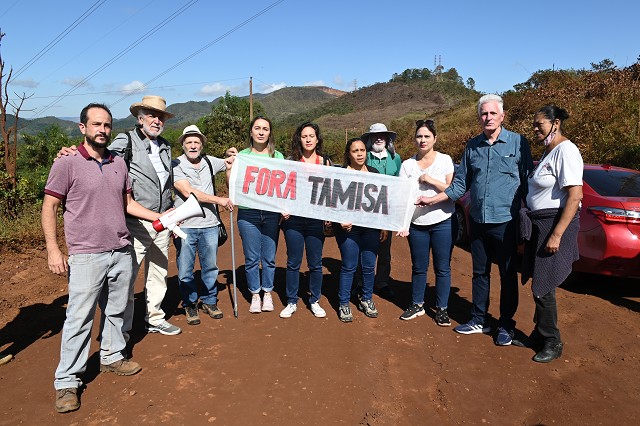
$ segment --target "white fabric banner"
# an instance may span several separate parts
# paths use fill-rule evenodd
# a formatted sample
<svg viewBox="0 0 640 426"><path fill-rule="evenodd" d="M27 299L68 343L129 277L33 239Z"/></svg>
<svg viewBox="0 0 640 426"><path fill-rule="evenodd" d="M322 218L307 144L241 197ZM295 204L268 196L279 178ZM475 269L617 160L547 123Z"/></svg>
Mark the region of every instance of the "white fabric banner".
<svg viewBox="0 0 640 426"><path fill-rule="evenodd" d="M417 198L418 183L409 179L374 173L363 173L339 167L319 165L260 156L239 154L234 161L230 177L230 197L234 205L306 217L393 231L405 230L409 228L415 207L414 203Z"/></svg>

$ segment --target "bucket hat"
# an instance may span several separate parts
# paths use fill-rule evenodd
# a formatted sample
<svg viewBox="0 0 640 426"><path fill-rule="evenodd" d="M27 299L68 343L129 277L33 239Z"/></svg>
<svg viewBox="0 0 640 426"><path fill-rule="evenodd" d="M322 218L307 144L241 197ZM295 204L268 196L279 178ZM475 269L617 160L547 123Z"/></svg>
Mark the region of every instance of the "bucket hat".
<svg viewBox="0 0 640 426"><path fill-rule="evenodd" d="M199 128L195 125L190 125L186 127L185 128L181 136L179 137L178 142L181 146L182 144L184 139L189 136L198 136L201 140L203 144L207 142L206 136L200 132Z"/></svg>
<svg viewBox="0 0 640 426"><path fill-rule="evenodd" d="M389 139L389 142L393 143L397 136L397 132L389 131L385 125L381 123L373 123L370 127L368 132L364 133L361 137L361 139L366 140L373 134L383 133L387 135Z"/></svg>
<svg viewBox="0 0 640 426"><path fill-rule="evenodd" d="M395 158L395 149L394 142L397 136L397 132L389 131L385 125L381 123L375 123L370 126L369 131L363 134L361 138L365 143L366 148L367 152L372 150L372 141L369 136L382 133L387 135L387 142L386 147L387 151L391 154L391 158Z"/></svg>

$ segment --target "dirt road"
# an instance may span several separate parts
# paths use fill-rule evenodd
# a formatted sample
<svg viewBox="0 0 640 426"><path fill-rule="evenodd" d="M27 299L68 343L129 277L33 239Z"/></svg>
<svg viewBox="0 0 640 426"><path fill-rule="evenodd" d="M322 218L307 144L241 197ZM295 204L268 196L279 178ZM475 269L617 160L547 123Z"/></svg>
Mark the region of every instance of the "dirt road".
<svg viewBox="0 0 640 426"><path fill-rule="evenodd" d="M80 411L62 415L54 411L53 373L57 364L66 302L66 280L47 272L45 250L34 249L22 254L3 253L0 262L0 351L13 353L16 359L0 368L0 424L206 424L235 425L258 424L370 424L466 424L547 425L636 424L640 415L640 282L585 277L558 291L560 326L566 348L562 359L546 365L531 362L532 352L524 348L495 346L490 335L463 336L438 326L427 315L408 322L397 319L410 300L410 264L407 241L394 238L392 273L396 295L393 300L375 299L381 315L371 320L355 310L353 324L341 324L336 315L340 256L334 239L327 239L322 303L329 315L324 319L316 319L301 301L293 317L286 320L277 317L284 304L285 247L282 237L278 252L276 312L249 315L240 239L235 239L239 296L239 319L233 317L230 286L222 285L219 305L226 316L220 321L204 317L201 326L188 326L179 305L174 251L170 254L169 293L164 303L171 321L183 328L183 333L173 337L144 334L139 280L133 341L133 359L143 365L143 371L132 378L99 373L95 330ZM467 321L470 304L470 254L456 247L452 264L453 274L449 310L454 325ZM530 332L533 304L528 286L523 288L517 319L519 331ZM220 250L221 283L231 283L231 248L229 242ZM497 315L498 276L494 273L490 312ZM434 307L433 275L430 271L427 301Z"/></svg>

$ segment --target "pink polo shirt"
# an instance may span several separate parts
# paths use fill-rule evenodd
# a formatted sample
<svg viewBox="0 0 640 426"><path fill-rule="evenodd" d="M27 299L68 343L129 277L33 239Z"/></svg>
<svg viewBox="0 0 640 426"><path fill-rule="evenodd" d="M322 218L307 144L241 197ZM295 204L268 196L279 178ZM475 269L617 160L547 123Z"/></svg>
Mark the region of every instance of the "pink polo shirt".
<svg viewBox="0 0 640 426"><path fill-rule="evenodd" d="M44 193L63 200L63 211L65 238L69 254L97 253L119 249L130 244L130 235L125 223L124 195L131 192L126 164L123 159L105 149L105 157L101 164L90 156L82 143L78 148L79 155L64 156L55 161L51 169Z"/></svg>

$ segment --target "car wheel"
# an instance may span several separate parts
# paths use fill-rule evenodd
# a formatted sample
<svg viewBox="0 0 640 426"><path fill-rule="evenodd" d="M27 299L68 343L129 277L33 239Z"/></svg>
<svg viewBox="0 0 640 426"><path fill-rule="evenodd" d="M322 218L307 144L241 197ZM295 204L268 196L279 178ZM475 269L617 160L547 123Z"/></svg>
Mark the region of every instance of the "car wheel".
<svg viewBox="0 0 640 426"><path fill-rule="evenodd" d="M456 226L456 230L454 234L455 238L455 244L459 246L466 246L468 243L468 233L466 219L463 211L461 207L456 207L455 214L455 218L457 223Z"/></svg>

